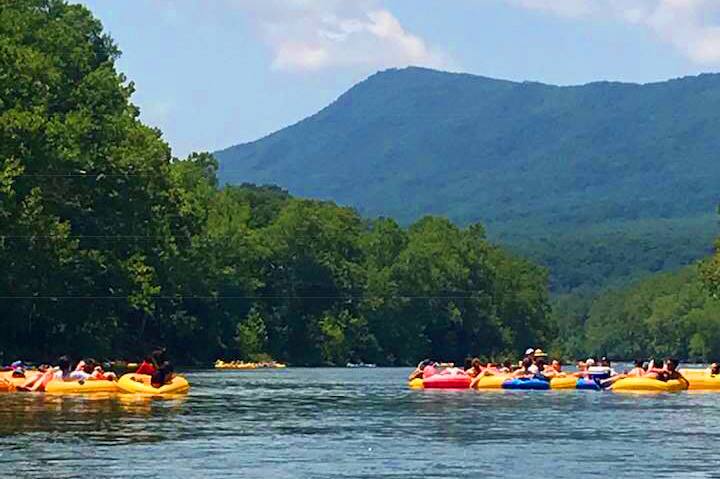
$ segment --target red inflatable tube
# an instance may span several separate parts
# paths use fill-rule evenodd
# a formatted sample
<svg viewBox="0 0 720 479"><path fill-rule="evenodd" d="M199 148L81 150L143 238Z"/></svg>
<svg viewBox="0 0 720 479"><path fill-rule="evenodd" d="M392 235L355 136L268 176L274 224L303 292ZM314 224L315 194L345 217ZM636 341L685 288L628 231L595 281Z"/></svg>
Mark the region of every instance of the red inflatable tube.
<svg viewBox="0 0 720 479"><path fill-rule="evenodd" d="M471 379L469 376L462 374L436 374L434 375L423 379L423 385L425 389L467 389L470 387Z"/></svg>

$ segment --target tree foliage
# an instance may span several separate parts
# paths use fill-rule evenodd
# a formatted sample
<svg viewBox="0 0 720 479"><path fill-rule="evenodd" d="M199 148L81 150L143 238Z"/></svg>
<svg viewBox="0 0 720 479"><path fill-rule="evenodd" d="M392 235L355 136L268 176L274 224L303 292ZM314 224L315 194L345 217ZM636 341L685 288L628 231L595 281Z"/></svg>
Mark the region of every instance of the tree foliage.
<svg viewBox="0 0 720 479"><path fill-rule="evenodd" d="M220 357L272 357L298 364L341 364L348 360L408 365L424 355L457 360L468 353L509 354L552 337L553 326L549 320L546 271L489 243L480 225L461 228L440 217L425 217L406 229L389 219L365 220L353 210L325 202L293 198L277 187L247 185L218 188L216 160L204 152L180 160L173 158L159 131L139 122L139 110L130 102L134 87L114 66L120 52L86 8L59 0L0 0L0 263L4 271L0 278L0 349L9 355L45 358L56 355L135 356L158 344L167 345L179 359L205 361Z"/></svg>
<svg viewBox="0 0 720 479"><path fill-rule="evenodd" d="M720 355L720 302L709 294L701 274L702 266L694 265L675 273L658 274L625 288L610 290L596 297L569 296L556 299L553 314L560 330L559 344L568 356L581 358L583 354L602 355L627 360L639 358L672 356L697 360L716 360Z"/></svg>

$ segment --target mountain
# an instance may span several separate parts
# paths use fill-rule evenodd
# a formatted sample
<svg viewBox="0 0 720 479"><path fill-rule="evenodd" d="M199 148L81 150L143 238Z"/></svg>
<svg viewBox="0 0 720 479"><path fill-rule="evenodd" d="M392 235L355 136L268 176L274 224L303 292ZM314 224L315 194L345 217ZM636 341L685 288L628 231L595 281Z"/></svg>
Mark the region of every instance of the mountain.
<svg viewBox="0 0 720 479"><path fill-rule="evenodd" d="M720 177L720 74L708 74L643 85L612 82L563 87L531 82L515 82L416 68L382 71L355 86L319 113L255 142L235 146L215 153L220 163L220 180L229 183L249 182L278 184L296 195L328 199L356 207L362 214L391 216L405 224L425 214L442 214L461 224L483 222L492 236L560 270L569 245L588 256L586 264L602 264L602 255L591 248L599 243L621 250L618 261L630 270L608 273L611 279L679 266L707 253L716 232L714 213L720 196L716 188ZM556 285L571 289L582 285L584 280L559 279ZM634 270L634 262L650 251L650 258ZM666 258L662 251L678 250L680 257Z"/></svg>

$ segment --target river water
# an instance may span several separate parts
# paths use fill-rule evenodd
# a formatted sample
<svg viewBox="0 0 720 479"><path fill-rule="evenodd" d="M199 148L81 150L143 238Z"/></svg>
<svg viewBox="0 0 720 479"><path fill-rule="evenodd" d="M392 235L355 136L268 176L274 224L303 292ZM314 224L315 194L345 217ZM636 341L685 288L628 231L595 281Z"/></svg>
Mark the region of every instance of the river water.
<svg viewBox="0 0 720 479"><path fill-rule="evenodd" d="M425 391L406 388L407 369L290 369L280 370L234 371L197 371L186 374L193 387L185 399L149 400L126 397L52 397L39 394L0 394L0 477L117 477L376 478L534 477L538 478L613 477L720 477L720 460L712 448L720 439L720 394L691 394L625 395L608 392L578 391Z"/></svg>

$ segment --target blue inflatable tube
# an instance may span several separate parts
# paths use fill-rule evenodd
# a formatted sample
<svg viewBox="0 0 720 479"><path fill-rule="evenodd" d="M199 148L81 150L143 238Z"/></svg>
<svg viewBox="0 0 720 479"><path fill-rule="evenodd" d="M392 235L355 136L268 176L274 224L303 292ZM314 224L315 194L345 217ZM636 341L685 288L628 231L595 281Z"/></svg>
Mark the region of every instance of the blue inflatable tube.
<svg viewBox="0 0 720 479"><path fill-rule="evenodd" d="M600 390L601 388L600 384L596 381L591 379L579 378L576 384L576 389L581 390Z"/></svg>
<svg viewBox="0 0 720 479"><path fill-rule="evenodd" d="M505 381L502 385L502 389L519 390L550 390L550 383L551 382L534 378L516 378Z"/></svg>

